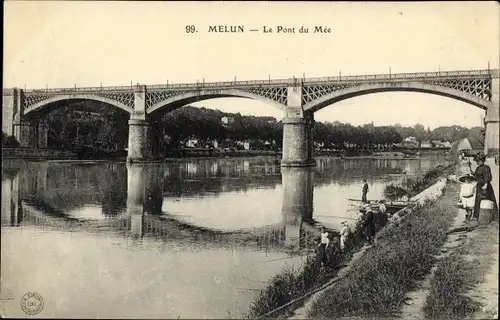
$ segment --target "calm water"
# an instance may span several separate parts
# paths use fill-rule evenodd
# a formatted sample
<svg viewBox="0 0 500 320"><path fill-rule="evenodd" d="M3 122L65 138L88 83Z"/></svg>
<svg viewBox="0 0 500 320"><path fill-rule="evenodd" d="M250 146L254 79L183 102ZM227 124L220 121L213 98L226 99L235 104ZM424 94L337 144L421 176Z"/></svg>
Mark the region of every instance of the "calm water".
<svg viewBox="0 0 500 320"><path fill-rule="evenodd" d="M265 282L285 267L299 264L318 233L314 225L321 224L337 230L342 220L356 218L355 208L348 198L361 199L362 179L367 179L370 187L368 199L381 199L385 183L411 176L445 162L439 158L416 160L363 160L317 159L317 167L308 169L281 169L273 159L249 159L186 160L164 164L130 165L123 163L81 163L4 161L2 168L1 292L3 316L25 316L18 303L25 292L35 291L44 298L44 308L39 317L162 318L202 318L241 317Z"/></svg>

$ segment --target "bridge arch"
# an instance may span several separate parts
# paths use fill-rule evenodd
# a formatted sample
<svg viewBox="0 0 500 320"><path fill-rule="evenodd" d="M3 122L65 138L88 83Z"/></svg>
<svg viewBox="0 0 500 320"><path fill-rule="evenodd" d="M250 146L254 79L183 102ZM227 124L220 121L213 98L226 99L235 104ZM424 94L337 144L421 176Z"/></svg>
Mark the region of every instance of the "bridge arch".
<svg viewBox="0 0 500 320"><path fill-rule="evenodd" d="M268 104L285 112L287 106L283 104L266 97L257 94L235 89L226 89L224 90L202 90L189 92L182 94L173 96L166 99L151 106L147 110L147 114L150 115L162 110L167 106L167 112L171 111L191 103L210 99L219 98L237 97L257 100Z"/></svg>
<svg viewBox="0 0 500 320"><path fill-rule="evenodd" d="M47 99L41 101L36 103L29 107L24 110L24 114L27 115L41 110L45 107L53 103L66 100L90 100L102 102L113 106L123 110L129 114L133 113L134 109L118 101L108 98L95 95L81 94L77 95L73 94L66 95L60 95Z"/></svg>
<svg viewBox="0 0 500 320"><path fill-rule="evenodd" d="M400 91L425 93L443 96L451 98L468 103L485 110L491 105L491 102L468 93L451 88L435 85L427 84L419 82L387 82L383 83L372 83L364 84L339 90L331 93L307 103L304 107L304 111L316 112L327 106L340 101L359 96L364 95L381 92L393 92Z"/></svg>

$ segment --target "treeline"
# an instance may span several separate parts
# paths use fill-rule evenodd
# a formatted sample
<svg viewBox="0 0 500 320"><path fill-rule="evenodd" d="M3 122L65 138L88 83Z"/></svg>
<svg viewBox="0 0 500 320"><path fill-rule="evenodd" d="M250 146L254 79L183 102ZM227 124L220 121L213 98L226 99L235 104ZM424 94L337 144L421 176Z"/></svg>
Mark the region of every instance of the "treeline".
<svg viewBox="0 0 500 320"><path fill-rule="evenodd" d="M161 118L153 122L152 129L153 133L158 137L162 137L165 141L174 146L178 146L181 141L191 138L203 140L214 140L223 141L227 139L235 141L242 140L282 141L283 128L282 123L271 117L242 116L240 113L234 114L229 114L216 110L187 106L163 115ZM228 117L228 124L223 123L222 119L224 116Z"/></svg>
<svg viewBox="0 0 500 320"><path fill-rule="evenodd" d="M403 139L411 136L415 137L419 141L425 141L434 140L447 141L451 142L471 136L477 139L482 141L484 138L484 128L479 126L471 128L471 129L464 127L456 125L452 126L444 126L438 127L432 130L428 128L426 129L422 124L417 124L412 127L404 127L397 123L394 127L399 134L403 137Z"/></svg>
<svg viewBox="0 0 500 320"><path fill-rule="evenodd" d="M122 150L127 147L128 139L128 115L122 111L100 103L85 101L86 102L76 103L69 106L60 107L48 115L49 128L48 145L51 147L66 147L75 145L114 150Z"/></svg>
<svg viewBox="0 0 500 320"><path fill-rule="evenodd" d="M211 140L225 141L247 140L274 143L280 147L283 133L283 123L271 117L244 116L240 114L230 114L217 110L187 106L165 114L151 121L151 134L156 146L163 146L163 149L179 147L185 139L193 138L198 139L203 146ZM48 115L49 127L49 147L62 147L70 145L82 145L111 150L122 150L128 146L128 115L122 111L97 102L85 101L60 107ZM376 126L369 124L362 126L355 126L338 122L329 123L316 121L313 134L315 142L328 146L343 147L345 142L354 147L369 148L375 145L389 145L400 142L404 139L411 136L420 141L433 140L448 141L452 142L471 135L482 140L482 127L475 127L471 129L459 126L439 127L431 130L420 124L410 127L404 127L398 124L394 126ZM4 137L2 143L12 145L12 138ZM224 116L228 117L226 124L221 120Z"/></svg>

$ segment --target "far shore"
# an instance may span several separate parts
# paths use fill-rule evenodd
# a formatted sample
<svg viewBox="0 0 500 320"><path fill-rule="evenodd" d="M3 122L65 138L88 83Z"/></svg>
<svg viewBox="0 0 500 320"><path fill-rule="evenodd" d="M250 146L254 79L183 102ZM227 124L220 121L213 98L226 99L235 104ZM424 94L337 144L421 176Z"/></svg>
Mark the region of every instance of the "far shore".
<svg viewBox="0 0 500 320"><path fill-rule="evenodd" d="M2 148L2 159L20 159L34 161L44 161L49 160L62 162L103 161L126 161L126 156L122 155L107 156L103 155L89 155L81 156L74 152L57 149L36 149L14 148ZM337 151L315 151L314 158L349 159L369 159L400 160L415 160L427 156L445 155L447 153L442 150L428 150L416 151L412 150L410 155L407 151L402 152L398 151L377 151L373 152L367 151L350 150L343 156ZM168 156L164 158L154 159L146 162L164 162L177 161L181 159L200 159L235 158L260 157L281 159L281 151L255 150L245 150L206 152L190 151L178 156ZM419 151L419 155L414 154Z"/></svg>

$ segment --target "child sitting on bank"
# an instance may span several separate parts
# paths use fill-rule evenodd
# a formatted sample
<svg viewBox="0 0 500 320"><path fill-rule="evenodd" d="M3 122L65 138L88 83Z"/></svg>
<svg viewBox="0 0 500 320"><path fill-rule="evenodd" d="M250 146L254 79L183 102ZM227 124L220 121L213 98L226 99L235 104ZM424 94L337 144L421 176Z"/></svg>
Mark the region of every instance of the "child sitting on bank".
<svg viewBox="0 0 500 320"><path fill-rule="evenodd" d="M463 208L464 208L466 212L466 216L464 221L470 221L474 207L475 201L475 192L476 184L475 179L472 175L468 174L467 175L460 177L459 180L462 183L459 195L459 202L456 204Z"/></svg>

